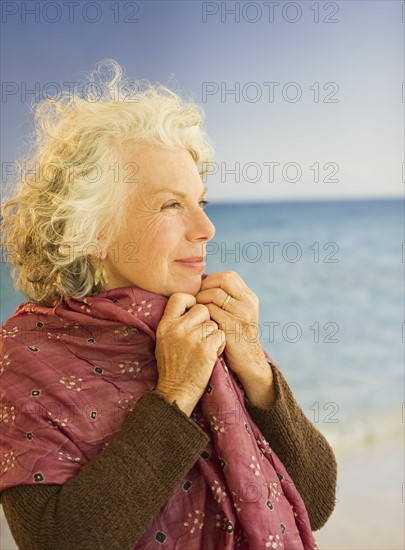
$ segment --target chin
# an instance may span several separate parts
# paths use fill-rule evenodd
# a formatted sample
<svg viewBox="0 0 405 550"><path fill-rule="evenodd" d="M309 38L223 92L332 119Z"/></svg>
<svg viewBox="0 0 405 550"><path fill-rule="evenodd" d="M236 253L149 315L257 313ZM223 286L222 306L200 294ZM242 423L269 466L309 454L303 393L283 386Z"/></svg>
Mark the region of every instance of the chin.
<svg viewBox="0 0 405 550"><path fill-rule="evenodd" d="M177 292L185 293L190 294L194 296L200 291L202 280L201 275L196 275L198 276L191 277L183 283L179 283L175 285L173 290L168 294L164 294L168 297Z"/></svg>

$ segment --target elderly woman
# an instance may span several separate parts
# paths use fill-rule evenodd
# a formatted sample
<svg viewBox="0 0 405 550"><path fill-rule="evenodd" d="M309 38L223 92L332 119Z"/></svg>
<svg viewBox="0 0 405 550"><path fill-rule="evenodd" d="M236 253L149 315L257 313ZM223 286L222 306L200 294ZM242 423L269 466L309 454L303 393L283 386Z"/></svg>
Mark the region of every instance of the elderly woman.
<svg viewBox="0 0 405 550"><path fill-rule="evenodd" d="M247 329L259 321L259 300L236 272L226 271L203 275L207 243L216 230L204 211L206 189L201 182L213 148L202 128L203 114L194 102L187 103L163 85L151 85L134 96L117 63L109 62L115 72L95 101L93 85L82 98L72 91L57 100L44 100L37 108L37 140L32 156L20 164L22 172L18 187L2 208L3 241L16 285L31 300L21 304L2 326L1 397L0 498L12 533L20 549L204 549L317 549L312 532L323 526L334 509L337 467L333 450L302 412L278 366L263 349L258 339L246 337Z"/></svg>

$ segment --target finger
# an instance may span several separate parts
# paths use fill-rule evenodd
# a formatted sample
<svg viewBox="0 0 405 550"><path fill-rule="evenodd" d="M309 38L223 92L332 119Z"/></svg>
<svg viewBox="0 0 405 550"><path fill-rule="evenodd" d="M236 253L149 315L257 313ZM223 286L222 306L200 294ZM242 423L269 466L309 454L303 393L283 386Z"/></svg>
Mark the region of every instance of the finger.
<svg viewBox="0 0 405 550"><path fill-rule="evenodd" d="M169 319L175 319L180 317L184 314L187 309L192 307L196 305L196 301L195 296L185 293L175 293L170 296L168 301L162 318Z"/></svg>
<svg viewBox="0 0 405 550"><path fill-rule="evenodd" d="M229 312L224 310L215 304L206 304L206 306L209 312L210 318L214 320L219 326L224 327L229 326L232 319L232 314ZM228 303L226 307L230 304Z"/></svg>
<svg viewBox="0 0 405 550"><path fill-rule="evenodd" d="M250 290L237 273L233 271L225 271L221 272L216 272L208 275L202 282L200 292L212 288L220 288L237 300L243 300L247 293L251 292Z"/></svg>
<svg viewBox="0 0 405 550"><path fill-rule="evenodd" d="M236 319L231 315L230 315L214 304L209 304L207 307L209 308L211 317L213 319L217 322L219 329L223 331L226 335L231 346L232 342L239 343L243 337L243 325L240 320Z"/></svg>
<svg viewBox="0 0 405 550"><path fill-rule="evenodd" d="M219 357L223 352L226 346L226 342L223 342L219 349L217 351L217 356Z"/></svg>
<svg viewBox="0 0 405 550"><path fill-rule="evenodd" d="M206 305L200 304L196 304L189 309L182 317L182 322L186 328L191 328L195 326L198 326L205 322L210 320L210 314L208 309Z"/></svg>
<svg viewBox="0 0 405 550"><path fill-rule="evenodd" d="M201 291L195 296L197 303L206 304L212 303L222 307L229 294L224 291L223 289L219 288L214 288ZM230 302L230 299L227 303L226 308L227 309Z"/></svg>
<svg viewBox="0 0 405 550"><path fill-rule="evenodd" d="M225 332L219 329L212 333L209 337L210 343L213 343L217 348L217 356L219 356L223 351L225 347L226 343L226 337Z"/></svg>
<svg viewBox="0 0 405 550"><path fill-rule="evenodd" d="M209 336L210 336L215 333L218 329L218 324L214 321L210 320L202 323L199 328L202 340L205 342Z"/></svg>

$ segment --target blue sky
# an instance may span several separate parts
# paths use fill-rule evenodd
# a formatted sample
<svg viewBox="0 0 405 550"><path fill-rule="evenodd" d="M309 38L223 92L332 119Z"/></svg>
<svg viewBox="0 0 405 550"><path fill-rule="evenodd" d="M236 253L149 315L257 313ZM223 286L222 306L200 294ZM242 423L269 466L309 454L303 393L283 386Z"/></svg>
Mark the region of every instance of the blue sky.
<svg viewBox="0 0 405 550"><path fill-rule="evenodd" d="M12 162L21 149L31 122L29 105L35 94L24 95L23 88L44 90L49 82L76 82L104 58L114 58L124 67L128 77L165 83L172 76L185 97L191 97L203 106L206 117L206 127L215 145L217 172L208 179L210 201L299 200L403 196L402 169L404 140L402 85L404 78L404 27L401 1L259 2L143 1L132 2L82 1L72 12L74 2L2 2L2 162ZM239 86L238 97L224 92ZM230 12L239 10L239 22ZM204 88L212 92L204 96Z"/></svg>

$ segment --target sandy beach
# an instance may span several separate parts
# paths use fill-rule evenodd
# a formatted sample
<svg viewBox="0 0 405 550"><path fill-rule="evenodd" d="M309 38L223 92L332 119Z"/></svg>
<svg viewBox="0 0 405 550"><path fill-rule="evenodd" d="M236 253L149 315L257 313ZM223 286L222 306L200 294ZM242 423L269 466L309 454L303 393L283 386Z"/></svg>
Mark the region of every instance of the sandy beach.
<svg viewBox="0 0 405 550"><path fill-rule="evenodd" d="M321 530L313 532L320 550L402 550L405 546L403 487L404 471L404 446L402 438L388 439L384 444L364 446L342 454L336 453L338 464L338 487L336 507L331 517ZM13 550L17 549L6 522L3 510L1 510L1 526L0 546L1 550Z"/></svg>
<svg viewBox="0 0 405 550"><path fill-rule="evenodd" d="M405 536L403 490L404 470L404 438L396 438L384 441L384 443L372 444L341 454L336 453L338 465L338 489L335 509L328 521L321 530L313 532L320 550L400 550L405 548Z"/></svg>
<svg viewBox="0 0 405 550"><path fill-rule="evenodd" d="M4 513L2 506L0 506L0 550L14 550L18 548L10 532Z"/></svg>

